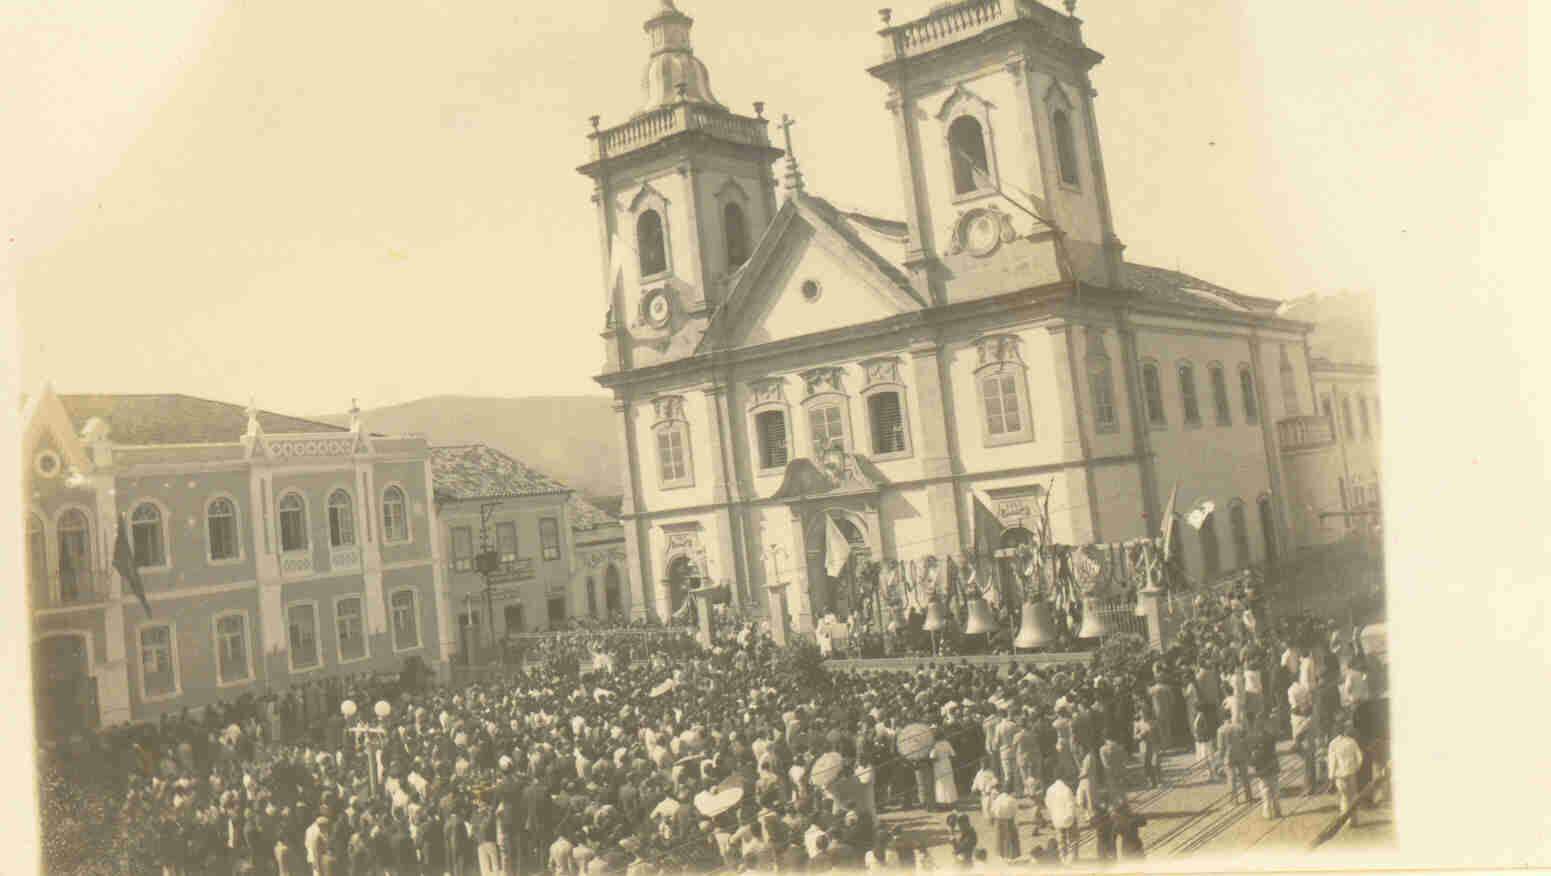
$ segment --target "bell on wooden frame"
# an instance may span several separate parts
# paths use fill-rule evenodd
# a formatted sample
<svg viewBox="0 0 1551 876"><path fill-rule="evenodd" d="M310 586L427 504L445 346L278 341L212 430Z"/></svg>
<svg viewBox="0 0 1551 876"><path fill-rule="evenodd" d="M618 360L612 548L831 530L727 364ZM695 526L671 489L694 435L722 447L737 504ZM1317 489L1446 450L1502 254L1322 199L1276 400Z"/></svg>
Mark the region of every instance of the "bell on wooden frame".
<svg viewBox="0 0 1551 876"><path fill-rule="evenodd" d="M936 632L942 630L945 625L944 615L939 599L933 598L927 607L926 615L922 625L923 630L929 632Z"/></svg>
<svg viewBox="0 0 1551 876"><path fill-rule="evenodd" d="M1110 623L1100 615L1098 599L1091 597L1084 597L1082 604L1083 623L1077 634L1079 638L1102 638L1108 635L1113 631Z"/></svg>
<svg viewBox="0 0 1551 876"><path fill-rule="evenodd" d="M1030 649L1047 645L1055 640L1054 622L1048 604L1044 602L1025 601L1022 606L1021 628L1013 644L1015 648Z"/></svg>
<svg viewBox="0 0 1551 876"><path fill-rule="evenodd" d="M965 635L977 635L991 633L998 631L998 625L983 598L975 597L968 600L965 630Z"/></svg>

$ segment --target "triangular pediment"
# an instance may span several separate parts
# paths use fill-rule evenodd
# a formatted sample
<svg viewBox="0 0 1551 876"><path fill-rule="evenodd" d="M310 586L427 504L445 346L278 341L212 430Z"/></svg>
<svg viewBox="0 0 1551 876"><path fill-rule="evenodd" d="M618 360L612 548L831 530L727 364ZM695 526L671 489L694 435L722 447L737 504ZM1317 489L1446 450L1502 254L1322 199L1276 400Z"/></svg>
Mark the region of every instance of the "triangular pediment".
<svg viewBox="0 0 1551 876"><path fill-rule="evenodd" d="M40 450L48 449L58 453L65 467L84 474L94 467L89 453L75 432L69 413L51 387L46 387L37 397L30 400L23 412L23 438L21 446L26 458L30 460Z"/></svg>
<svg viewBox="0 0 1551 876"><path fill-rule="evenodd" d="M861 240L829 206L801 195L785 203L737 277L700 348L730 349L778 341L855 325L866 324L923 309L924 305L909 286L901 271Z"/></svg>

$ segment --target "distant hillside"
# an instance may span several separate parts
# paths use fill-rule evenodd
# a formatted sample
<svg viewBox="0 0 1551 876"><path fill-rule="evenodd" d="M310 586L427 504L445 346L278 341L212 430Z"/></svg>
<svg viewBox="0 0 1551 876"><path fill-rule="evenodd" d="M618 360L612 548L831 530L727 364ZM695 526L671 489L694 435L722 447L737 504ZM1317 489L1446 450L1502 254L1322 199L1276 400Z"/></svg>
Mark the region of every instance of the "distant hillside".
<svg viewBox="0 0 1551 876"><path fill-rule="evenodd" d="M617 496L621 490L619 434L610 398L601 396L576 396L511 398L434 396L402 404L362 412L367 430L387 434L423 433L435 445L483 443L496 448L590 496ZM313 418L331 424L347 425L349 414L329 414Z"/></svg>
<svg viewBox="0 0 1551 876"><path fill-rule="evenodd" d="M1337 361L1377 364L1377 310L1375 296L1370 292L1344 292L1313 295L1287 301L1279 310L1279 314L1287 318L1314 323L1316 327L1309 339L1314 355Z"/></svg>

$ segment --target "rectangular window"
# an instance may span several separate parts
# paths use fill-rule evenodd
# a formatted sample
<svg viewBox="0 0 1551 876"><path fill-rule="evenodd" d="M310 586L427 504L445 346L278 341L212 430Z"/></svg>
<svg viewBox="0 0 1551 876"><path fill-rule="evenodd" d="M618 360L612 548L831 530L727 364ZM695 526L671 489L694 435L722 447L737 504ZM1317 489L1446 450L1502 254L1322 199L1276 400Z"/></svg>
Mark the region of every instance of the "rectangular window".
<svg viewBox="0 0 1551 876"><path fill-rule="evenodd" d="M809 409L813 451L816 456L834 443L838 443L840 447L847 447L841 406L837 404L827 404L813 407Z"/></svg>
<svg viewBox="0 0 1551 876"><path fill-rule="evenodd" d="M339 655L340 662L347 662L361 659L366 656L366 640L364 634L363 611L362 599L358 597L345 597L336 602L335 608Z"/></svg>
<svg viewBox="0 0 1551 876"><path fill-rule="evenodd" d="M1161 382L1157 366L1149 363L1142 367L1143 387L1148 419L1151 424L1160 426L1165 424L1165 413L1162 399Z"/></svg>
<svg viewBox="0 0 1551 876"><path fill-rule="evenodd" d="M453 527L451 530L452 542L453 568L457 571L470 571L473 567L473 541L472 532L469 527Z"/></svg>
<svg viewBox="0 0 1551 876"><path fill-rule="evenodd" d="M419 647L418 620L416 609L416 598L414 592L409 590L400 590L393 594L390 601L390 607L392 622L394 647L398 652Z"/></svg>
<svg viewBox="0 0 1551 876"><path fill-rule="evenodd" d="M1018 403L1016 375L1004 373L989 376L982 379L981 383L986 412L988 433L993 437L1003 436L1019 432L1023 429Z"/></svg>
<svg viewBox="0 0 1551 876"><path fill-rule="evenodd" d="M496 523L496 539L500 562L505 566L511 566L515 564L518 558L518 540L516 522L507 521Z"/></svg>
<svg viewBox="0 0 1551 876"><path fill-rule="evenodd" d="M207 534L209 543L210 559L214 561L234 560L239 556L235 515L233 505L225 499L218 499L210 505L207 521Z"/></svg>
<svg viewBox="0 0 1551 876"><path fill-rule="evenodd" d="M564 596L557 596L549 598L547 603L549 624L552 629L563 625L566 619L566 601Z"/></svg>
<svg viewBox="0 0 1551 876"><path fill-rule="evenodd" d="M503 607L503 618L505 625L506 634L517 633L525 631L524 611L523 606L519 604L509 604Z"/></svg>
<svg viewBox="0 0 1551 876"><path fill-rule="evenodd" d="M1221 426L1231 426L1231 411L1223 368L1214 366L1210 370L1210 377L1212 384L1216 417L1216 425Z"/></svg>
<svg viewBox="0 0 1551 876"><path fill-rule="evenodd" d="M669 426L660 429L657 433L661 480L665 484L679 483L687 479L687 462L683 428L679 426Z"/></svg>
<svg viewBox="0 0 1551 876"><path fill-rule="evenodd" d="M1200 415L1199 404L1194 379L1193 369L1189 364L1179 366L1179 376L1183 414L1183 419L1186 424L1195 425L1200 425Z"/></svg>
<svg viewBox="0 0 1551 876"><path fill-rule="evenodd" d="M1110 429L1116 426L1116 413L1113 396L1111 374L1108 356L1096 356L1091 360L1089 372L1090 380L1090 392L1095 426L1100 429Z"/></svg>
<svg viewBox="0 0 1551 876"><path fill-rule="evenodd" d="M176 671L172 647L172 630L170 626L163 624L143 628L140 632L141 670L144 693L149 698L165 697L176 693L177 687Z"/></svg>
<svg viewBox="0 0 1551 876"><path fill-rule="evenodd" d="M546 561L558 560L561 554L560 537L557 519L548 517L539 519L539 528L541 544L542 559Z"/></svg>
<svg viewBox="0 0 1551 876"><path fill-rule="evenodd" d="M873 452L878 455L904 452L906 448L905 426L899 392L894 391L876 393L868 397L868 406L873 436Z"/></svg>
<svg viewBox="0 0 1551 876"><path fill-rule="evenodd" d="M321 664L318 644L316 607L312 604L293 604L288 609L288 638L292 671L311 669Z"/></svg>
<svg viewBox="0 0 1551 876"><path fill-rule="evenodd" d="M218 681L222 684L230 684L247 680L251 676L248 660L247 627L245 615L229 615L217 619L216 630L218 657Z"/></svg>
<svg viewBox="0 0 1551 876"><path fill-rule="evenodd" d="M784 467L788 461L788 452L785 415L783 411L765 411L756 415L756 431L758 436L761 468L770 469Z"/></svg>

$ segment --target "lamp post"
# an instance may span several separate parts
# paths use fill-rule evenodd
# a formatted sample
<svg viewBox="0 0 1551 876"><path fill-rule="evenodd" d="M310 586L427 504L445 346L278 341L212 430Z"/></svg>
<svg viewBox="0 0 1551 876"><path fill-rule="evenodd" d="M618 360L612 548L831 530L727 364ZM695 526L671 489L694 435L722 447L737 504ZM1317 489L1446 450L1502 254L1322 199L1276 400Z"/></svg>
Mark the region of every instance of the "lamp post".
<svg viewBox="0 0 1551 876"><path fill-rule="evenodd" d="M383 779L381 775L382 767L378 762L378 754L388 732L385 726L372 726L363 719L349 731L356 737L358 747L364 743L368 760L369 778L375 794L381 787ZM386 722L392 711L391 705L385 701L379 701L374 707L374 713L380 721ZM347 721L358 714L358 706L351 700L345 700L341 705L341 712Z"/></svg>

